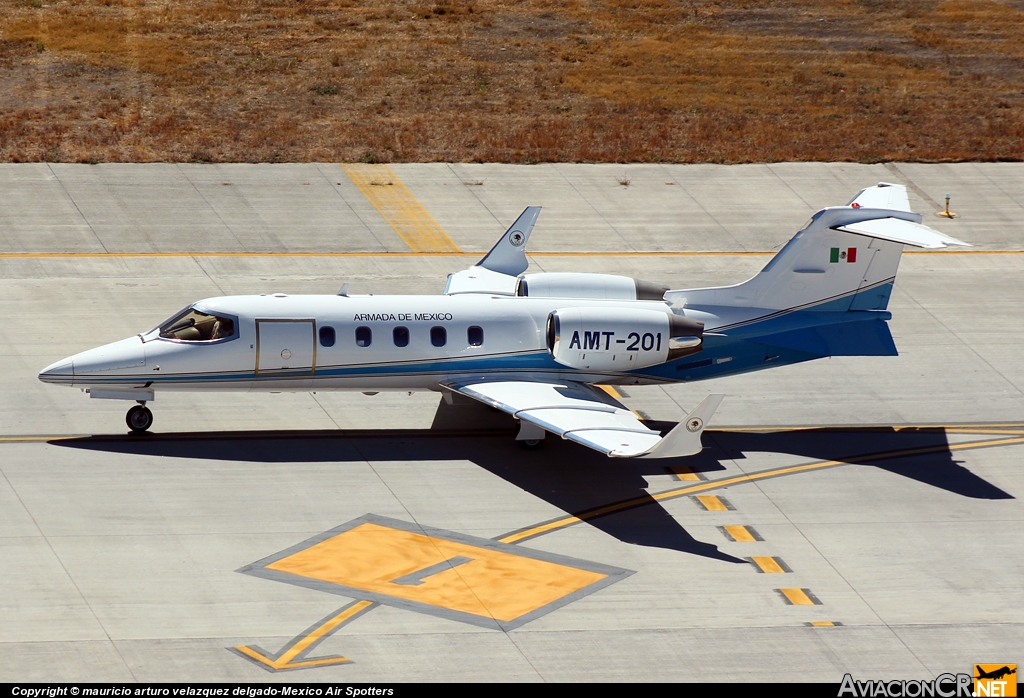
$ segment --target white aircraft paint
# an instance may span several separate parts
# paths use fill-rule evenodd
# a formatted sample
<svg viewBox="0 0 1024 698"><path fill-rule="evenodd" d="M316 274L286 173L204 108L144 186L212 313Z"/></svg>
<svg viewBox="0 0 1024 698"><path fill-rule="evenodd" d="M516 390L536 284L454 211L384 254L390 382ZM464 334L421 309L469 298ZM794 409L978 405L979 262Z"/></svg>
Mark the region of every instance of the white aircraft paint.
<svg viewBox="0 0 1024 698"><path fill-rule="evenodd" d="M251 295L200 300L151 331L69 357L42 370L40 381L81 388L95 398L136 400L126 419L134 431L145 431L153 421L147 404L161 391L433 390L458 392L512 414L523 424L518 438L533 445L548 431L616 457L675 457L700 452L700 435L722 397L710 396L664 438L594 385L627 385L698 380L838 354L890 355L896 352L885 324L888 298L904 243L931 248L963 243L922 225L920 215L909 212L905 188L883 183L860 192L850 205L823 209L752 280L730 287L676 290L620 276L588 274L525 274L525 248L541 208L530 206L477 265L449 276L445 294L436 296L349 296L346 285L338 296Z"/></svg>

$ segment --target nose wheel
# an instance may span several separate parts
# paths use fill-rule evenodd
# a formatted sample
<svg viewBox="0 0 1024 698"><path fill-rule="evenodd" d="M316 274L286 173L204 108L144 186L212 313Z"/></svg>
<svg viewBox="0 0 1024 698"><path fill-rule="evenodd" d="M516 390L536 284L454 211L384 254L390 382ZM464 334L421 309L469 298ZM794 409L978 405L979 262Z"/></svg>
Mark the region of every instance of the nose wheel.
<svg viewBox="0 0 1024 698"><path fill-rule="evenodd" d="M126 415L126 422L128 427L135 433L141 433L147 431L151 426L153 422L153 413L143 404L138 404L129 409Z"/></svg>

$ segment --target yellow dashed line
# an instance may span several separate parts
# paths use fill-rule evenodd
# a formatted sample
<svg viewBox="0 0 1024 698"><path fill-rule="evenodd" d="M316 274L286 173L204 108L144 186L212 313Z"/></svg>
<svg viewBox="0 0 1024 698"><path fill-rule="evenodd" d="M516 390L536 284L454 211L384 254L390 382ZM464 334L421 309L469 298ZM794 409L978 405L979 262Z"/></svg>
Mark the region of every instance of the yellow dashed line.
<svg viewBox="0 0 1024 698"><path fill-rule="evenodd" d="M619 391L613 386L607 385L598 385L597 387L613 398L617 399L621 399L623 397Z"/></svg>
<svg viewBox="0 0 1024 698"><path fill-rule="evenodd" d="M754 564L758 566L763 573L773 574L780 573L787 573L776 558L768 556L755 556L750 558Z"/></svg>
<svg viewBox="0 0 1024 698"><path fill-rule="evenodd" d="M351 180L409 247L414 252L444 252L459 253L461 250L387 164L342 164L342 168Z"/></svg>
<svg viewBox="0 0 1024 698"><path fill-rule="evenodd" d="M562 518L504 536L499 542L515 543L565 527L613 513L647 505L652 501L662 502L696 493L733 485L854 463L868 463L895 458L941 452L1024 444L1024 438L995 439L938 446L890 451L859 456L846 461L823 461L801 465L784 467L748 474L699 483L608 505Z"/></svg>
<svg viewBox="0 0 1024 698"><path fill-rule="evenodd" d="M701 480L700 476L693 472L692 468L685 466L674 466L670 468L671 472L681 481L699 481Z"/></svg>
<svg viewBox="0 0 1024 698"><path fill-rule="evenodd" d="M785 588L777 590L780 592L794 605L817 605L814 600L810 597L806 590L797 588Z"/></svg>
<svg viewBox="0 0 1024 698"><path fill-rule="evenodd" d="M728 511L728 508L717 495L699 495L695 498L709 511Z"/></svg>
<svg viewBox="0 0 1024 698"><path fill-rule="evenodd" d="M835 627L835 623L831 621L817 621L809 623L813 627Z"/></svg>
<svg viewBox="0 0 1024 698"><path fill-rule="evenodd" d="M724 530L732 537L735 542L757 542L757 540L744 525L729 525L724 527Z"/></svg>

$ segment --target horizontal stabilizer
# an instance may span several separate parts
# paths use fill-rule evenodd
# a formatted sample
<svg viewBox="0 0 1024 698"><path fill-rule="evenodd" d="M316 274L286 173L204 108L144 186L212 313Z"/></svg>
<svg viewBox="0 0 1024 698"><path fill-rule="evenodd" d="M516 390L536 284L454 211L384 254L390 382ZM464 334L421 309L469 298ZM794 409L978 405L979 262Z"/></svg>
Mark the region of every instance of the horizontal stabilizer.
<svg viewBox="0 0 1024 698"><path fill-rule="evenodd" d="M922 224L923 215L909 211L905 186L882 183L858 193L850 205L820 209L768 263L757 275L740 284L719 287L670 290L663 296L674 308L721 315L720 307L774 310L813 309L817 311L837 311L884 310L888 304L891 290L905 245L934 249L966 243Z"/></svg>
<svg viewBox="0 0 1024 698"><path fill-rule="evenodd" d="M886 217L839 225L834 229L898 243L930 249L944 248L948 245L971 246L971 245L921 224L897 218Z"/></svg>
<svg viewBox="0 0 1024 698"><path fill-rule="evenodd" d="M888 209L906 212L911 212L907 191L904 185L883 182L879 182L876 186L861 190L847 205L871 208Z"/></svg>

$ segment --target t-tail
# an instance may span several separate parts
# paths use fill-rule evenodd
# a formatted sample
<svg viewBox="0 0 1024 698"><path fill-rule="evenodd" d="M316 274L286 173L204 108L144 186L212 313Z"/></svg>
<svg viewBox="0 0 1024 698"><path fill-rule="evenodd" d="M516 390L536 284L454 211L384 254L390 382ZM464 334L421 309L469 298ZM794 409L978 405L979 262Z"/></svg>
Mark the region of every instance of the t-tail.
<svg viewBox="0 0 1024 698"><path fill-rule="evenodd" d="M887 320L892 316L886 311L904 244L931 249L967 244L922 224L922 215L911 212L905 186L881 182L858 193L848 205L821 209L753 278L733 286L669 291L664 295L677 311L701 320L710 315L720 319L717 330L738 338L746 332L759 334L762 341L819 355L895 355L895 348L885 322L853 329L849 323L864 320ZM777 335L773 341L764 334Z"/></svg>

